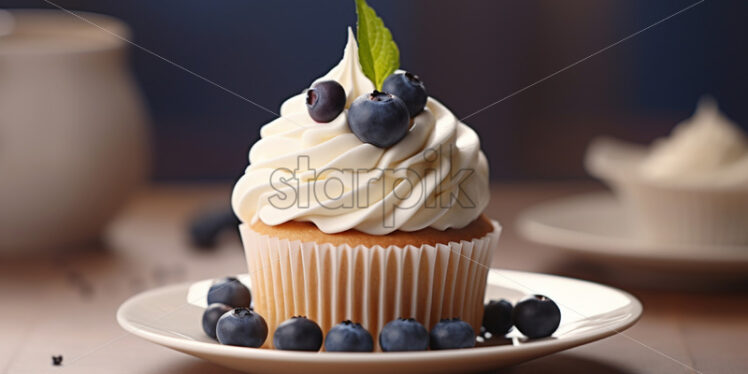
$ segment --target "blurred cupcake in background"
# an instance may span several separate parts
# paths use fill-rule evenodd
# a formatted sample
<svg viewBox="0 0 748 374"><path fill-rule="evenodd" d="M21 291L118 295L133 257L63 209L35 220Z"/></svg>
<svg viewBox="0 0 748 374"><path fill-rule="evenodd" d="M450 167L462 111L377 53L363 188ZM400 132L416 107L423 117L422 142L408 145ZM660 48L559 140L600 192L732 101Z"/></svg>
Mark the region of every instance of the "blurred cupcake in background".
<svg viewBox="0 0 748 374"><path fill-rule="evenodd" d="M630 144L616 140L604 138L593 141L587 152L586 167L591 174L605 181L617 194L629 210L633 223L643 238L656 244L683 244L737 246L748 244L748 139L739 127L720 112L716 102L710 98L702 98L693 116L676 126L669 137L657 140L649 147Z"/></svg>

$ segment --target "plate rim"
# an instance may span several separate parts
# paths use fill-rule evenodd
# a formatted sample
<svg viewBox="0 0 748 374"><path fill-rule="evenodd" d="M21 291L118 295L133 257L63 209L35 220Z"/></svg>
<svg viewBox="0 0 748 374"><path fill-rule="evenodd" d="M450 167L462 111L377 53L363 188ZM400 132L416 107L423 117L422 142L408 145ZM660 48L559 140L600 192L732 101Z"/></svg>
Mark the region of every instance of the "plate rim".
<svg viewBox="0 0 748 374"><path fill-rule="evenodd" d="M651 262L655 261L661 264L672 265L678 264L741 267L748 266L748 246L702 246L694 245L686 246L675 244L671 245L687 248L679 251L662 244L635 243L635 239L613 240L602 235L555 226L538 221L535 217L543 211L556 208L560 205L573 203L577 201L586 201L605 198L616 200L614 192L592 192L572 194L543 201L522 210L515 221L518 231L522 237L532 242L574 253L587 255L591 257L627 260L631 262ZM708 248L718 248L722 250L715 251Z"/></svg>
<svg viewBox="0 0 748 374"><path fill-rule="evenodd" d="M190 286L197 282L188 282L146 290L127 299L118 309L116 315L117 322L125 331L151 342L189 354L193 352L250 360L277 361L281 359L298 363L306 363L310 362L330 364L361 363L395 363L407 360L451 361L455 359L486 358L510 352L518 354L552 350L546 354L555 353L622 333L641 318L643 307L638 299L626 291L599 283L573 278L549 274L491 268L489 272L510 273L533 276L557 278L590 284L624 296L631 303L626 306L630 311L628 316L607 326L580 333L565 339L547 339L536 341L531 344L506 345L435 351L373 353L311 352L286 351L229 346L169 336L148 331L138 327L136 321L131 321L125 317L126 311L142 300L157 294L182 290L186 293Z"/></svg>

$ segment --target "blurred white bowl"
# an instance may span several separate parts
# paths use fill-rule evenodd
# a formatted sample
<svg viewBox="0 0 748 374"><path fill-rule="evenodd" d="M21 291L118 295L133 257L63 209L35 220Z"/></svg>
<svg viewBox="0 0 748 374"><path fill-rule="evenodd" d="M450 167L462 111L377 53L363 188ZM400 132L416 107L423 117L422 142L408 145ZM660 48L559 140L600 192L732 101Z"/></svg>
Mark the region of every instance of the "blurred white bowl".
<svg viewBox="0 0 748 374"><path fill-rule="evenodd" d="M76 13L91 24L62 11L42 10L14 10L3 13L0 22L0 83L0 252L34 252L71 247L96 238L106 224L146 176L149 152L144 106L128 68L126 44L121 38L129 38L129 29L121 22L108 16L86 13Z"/></svg>
<svg viewBox="0 0 748 374"><path fill-rule="evenodd" d="M631 222L642 239L651 243L676 248L673 244L692 245L748 245L748 185L721 185L716 183L690 184L668 183L649 180L641 177L638 168L648 152L648 148L610 139L599 139L592 142L587 152L586 167L591 174L601 179L611 187L628 211Z"/></svg>

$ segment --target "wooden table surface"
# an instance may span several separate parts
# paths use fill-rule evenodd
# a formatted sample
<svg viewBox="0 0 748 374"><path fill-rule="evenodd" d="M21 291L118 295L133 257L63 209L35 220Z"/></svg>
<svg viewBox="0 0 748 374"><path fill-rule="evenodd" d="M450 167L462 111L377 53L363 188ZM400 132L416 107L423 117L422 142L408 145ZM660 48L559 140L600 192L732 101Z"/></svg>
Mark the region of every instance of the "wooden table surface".
<svg viewBox="0 0 748 374"><path fill-rule="evenodd" d="M142 190L109 228L101 244L92 244L76 251L20 259L0 258L0 373L202 373L234 373L229 370L150 343L125 333L115 322L116 308L131 295L163 285L246 272L240 242L232 233L222 239L220 247L212 251L201 251L190 247L185 228L190 216L206 205L226 204L231 188L226 185L157 185ZM601 189L600 185L578 182L494 185L488 215L501 221L505 229L493 265L497 267L559 274L585 278L624 288L639 298L644 306L644 315L636 325L620 335L503 370L507 373L535 373L539 372L615 374L632 373L748 373L748 294L745 276L709 279L635 269L602 267L598 264L581 263L553 249L528 243L516 235L514 220L519 211L530 204L554 197ZM51 355L64 355L62 367L51 366Z"/></svg>

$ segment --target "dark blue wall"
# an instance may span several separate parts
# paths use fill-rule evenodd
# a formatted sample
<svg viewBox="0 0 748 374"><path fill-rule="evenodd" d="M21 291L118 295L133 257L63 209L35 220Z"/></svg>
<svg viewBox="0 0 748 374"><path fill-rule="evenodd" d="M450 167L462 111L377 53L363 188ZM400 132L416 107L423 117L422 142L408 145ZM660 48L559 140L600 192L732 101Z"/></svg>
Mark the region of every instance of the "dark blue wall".
<svg viewBox="0 0 748 374"><path fill-rule="evenodd" d="M594 136L608 134L644 142L665 134L678 121L690 115L700 94L709 93L716 96L727 113L745 127L748 123L748 109L744 92L748 79L748 26L744 19L748 11L748 2L707 1L467 120L481 135L496 179L583 177L581 162L585 144ZM432 94L448 105L459 116L465 116L690 5L691 1L608 0L458 1L436 0L369 0L391 29L401 49L402 66L422 76ZM135 42L276 112L282 100L302 90L311 80L325 72L340 59L348 27L355 24L353 0L328 1L278 0L274 1L118 0L55 0L62 7L111 14L131 24ZM155 179L233 179L244 170L248 148L258 138L258 128L274 116L135 48L132 57L135 72L147 98L153 116L156 153ZM0 0L0 7L52 7L43 1Z"/></svg>

